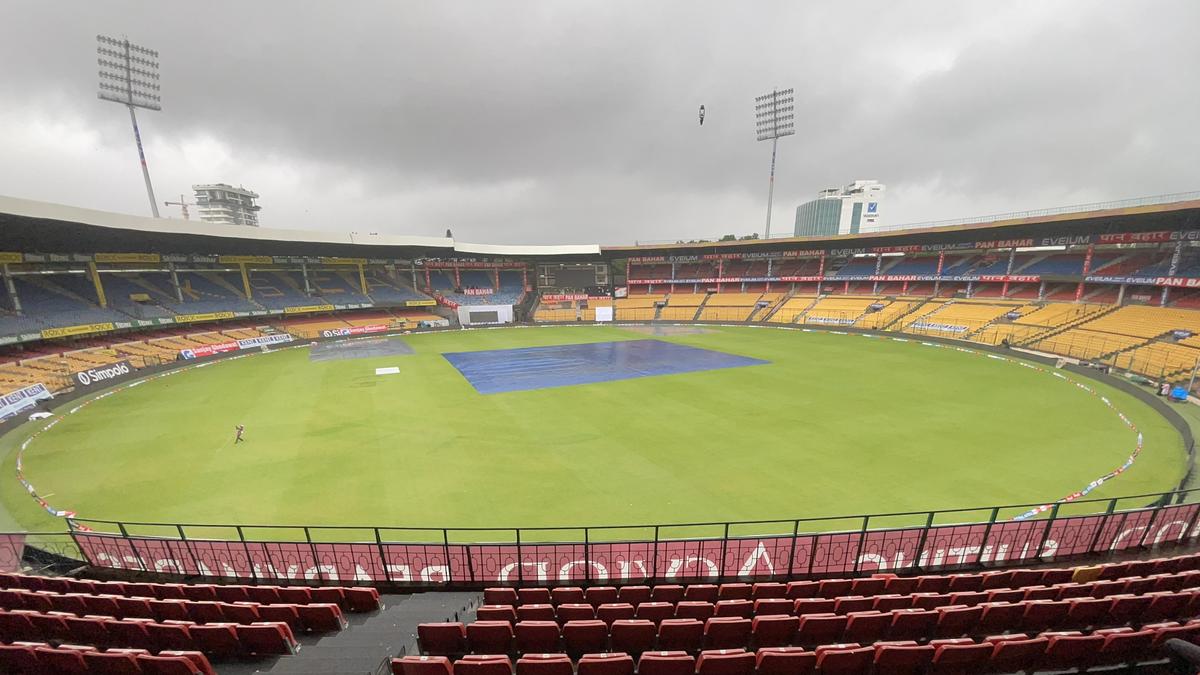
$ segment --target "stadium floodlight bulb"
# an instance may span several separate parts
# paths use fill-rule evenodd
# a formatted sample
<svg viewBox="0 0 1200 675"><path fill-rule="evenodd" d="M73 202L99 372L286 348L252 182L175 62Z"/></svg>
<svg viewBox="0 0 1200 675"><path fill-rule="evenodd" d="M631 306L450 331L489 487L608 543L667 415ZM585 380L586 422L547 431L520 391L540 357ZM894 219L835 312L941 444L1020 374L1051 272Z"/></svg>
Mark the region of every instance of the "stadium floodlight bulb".
<svg viewBox="0 0 1200 675"><path fill-rule="evenodd" d="M137 123L135 109L161 110L158 52L130 42L126 39L118 39L103 35L97 35L97 63L99 67L98 99L121 104L128 107L141 167L153 217L158 218L159 213Z"/></svg>
<svg viewBox="0 0 1200 675"><path fill-rule="evenodd" d="M794 121L794 90L790 88L783 90L774 90L770 93L755 97L756 137L757 141L772 140L772 147L767 212L764 238L770 238L773 201L773 193L778 139L795 134Z"/></svg>

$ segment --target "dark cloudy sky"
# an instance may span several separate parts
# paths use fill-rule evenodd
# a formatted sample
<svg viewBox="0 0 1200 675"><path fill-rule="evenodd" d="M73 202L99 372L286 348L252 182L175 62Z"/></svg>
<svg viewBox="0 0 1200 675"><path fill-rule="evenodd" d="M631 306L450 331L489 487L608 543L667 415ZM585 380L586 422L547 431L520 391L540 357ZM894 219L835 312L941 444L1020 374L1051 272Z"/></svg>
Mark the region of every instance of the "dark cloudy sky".
<svg viewBox="0 0 1200 675"><path fill-rule="evenodd" d="M1200 189L1200 1L974 2L737 2L616 0L523 2L144 2L4 0L0 28L0 194L141 214L149 213L126 114L119 106L96 100L95 34L123 35L161 52L164 110L140 116L158 199L174 198L198 181L243 184L261 193L263 226L439 235L449 226L461 240L498 243L616 243L763 231L770 145L754 141L753 98L774 87L797 89L797 135L781 141L773 232L790 231L796 205L820 189L864 177L888 184L883 218L894 224ZM700 104L708 108L704 127L696 125Z"/></svg>

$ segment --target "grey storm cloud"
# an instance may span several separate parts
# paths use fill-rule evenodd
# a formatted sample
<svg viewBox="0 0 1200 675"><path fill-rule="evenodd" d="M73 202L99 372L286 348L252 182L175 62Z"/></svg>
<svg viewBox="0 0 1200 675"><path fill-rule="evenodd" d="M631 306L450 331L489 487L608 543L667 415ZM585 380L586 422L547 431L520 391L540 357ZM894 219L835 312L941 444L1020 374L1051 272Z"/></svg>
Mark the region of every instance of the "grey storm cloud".
<svg viewBox="0 0 1200 675"><path fill-rule="evenodd" d="M692 1L231 3L33 2L9 0L0 36L0 193L134 213L147 212L126 118L118 107L95 100L95 34L123 35L161 52L164 110L140 117L159 200L187 191L191 182L239 182L262 193L264 226L440 235L449 226L460 239L501 243L617 243L763 231L770 147L754 141L753 97L775 87L796 89L797 134L781 142L773 233L790 232L795 206L822 188L868 177L889 184L884 216L891 224L1190 190L1200 187L1194 114L1200 107L1200 44L1190 35L1200 23L1200 2L1010 2L717 3ZM695 113L702 103L708 112L702 128Z"/></svg>

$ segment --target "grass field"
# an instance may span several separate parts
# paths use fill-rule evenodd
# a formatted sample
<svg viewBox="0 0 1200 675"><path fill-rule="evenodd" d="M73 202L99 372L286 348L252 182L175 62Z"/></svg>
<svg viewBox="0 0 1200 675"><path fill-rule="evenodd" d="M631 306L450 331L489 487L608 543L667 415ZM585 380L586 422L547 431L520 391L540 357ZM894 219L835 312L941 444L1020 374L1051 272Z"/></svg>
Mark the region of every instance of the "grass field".
<svg viewBox="0 0 1200 675"><path fill-rule="evenodd" d="M1053 376L985 357L905 342L824 333L729 327L657 339L768 360L766 365L480 396L440 353L647 338L645 334L613 327L554 327L419 334L405 337L415 354L310 363L308 347L237 359L159 379L93 403L36 439L24 454L25 475L52 504L85 517L162 522L484 527L555 526L793 518L1053 501L1121 464L1135 446L1134 435L1096 398ZM1161 416L1126 393L1098 386L1145 434L1145 449L1134 467L1093 494L1111 497L1172 489L1186 469L1181 438ZM3 466L0 499L12 518L27 529L61 529L13 479L15 450L33 428L0 437ZM246 424L248 443L232 446L233 426ZM378 377L374 368L395 365L401 374ZM981 510L958 520L987 517Z"/></svg>

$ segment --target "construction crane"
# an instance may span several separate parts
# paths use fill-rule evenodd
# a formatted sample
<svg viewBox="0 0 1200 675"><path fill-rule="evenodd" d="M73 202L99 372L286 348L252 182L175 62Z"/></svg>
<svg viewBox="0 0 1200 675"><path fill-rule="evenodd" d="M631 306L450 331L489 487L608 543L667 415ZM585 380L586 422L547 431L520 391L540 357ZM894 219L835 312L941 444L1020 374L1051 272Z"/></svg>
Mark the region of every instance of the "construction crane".
<svg viewBox="0 0 1200 675"><path fill-rule="evenodd" d="M171 201L165 201L163 205L168 206L177 205L181 207L182 215L184 220L190 220L188 208L190 206L195 206L196 203L186 201L186 196L181 193L179 202Z"/></svg>

